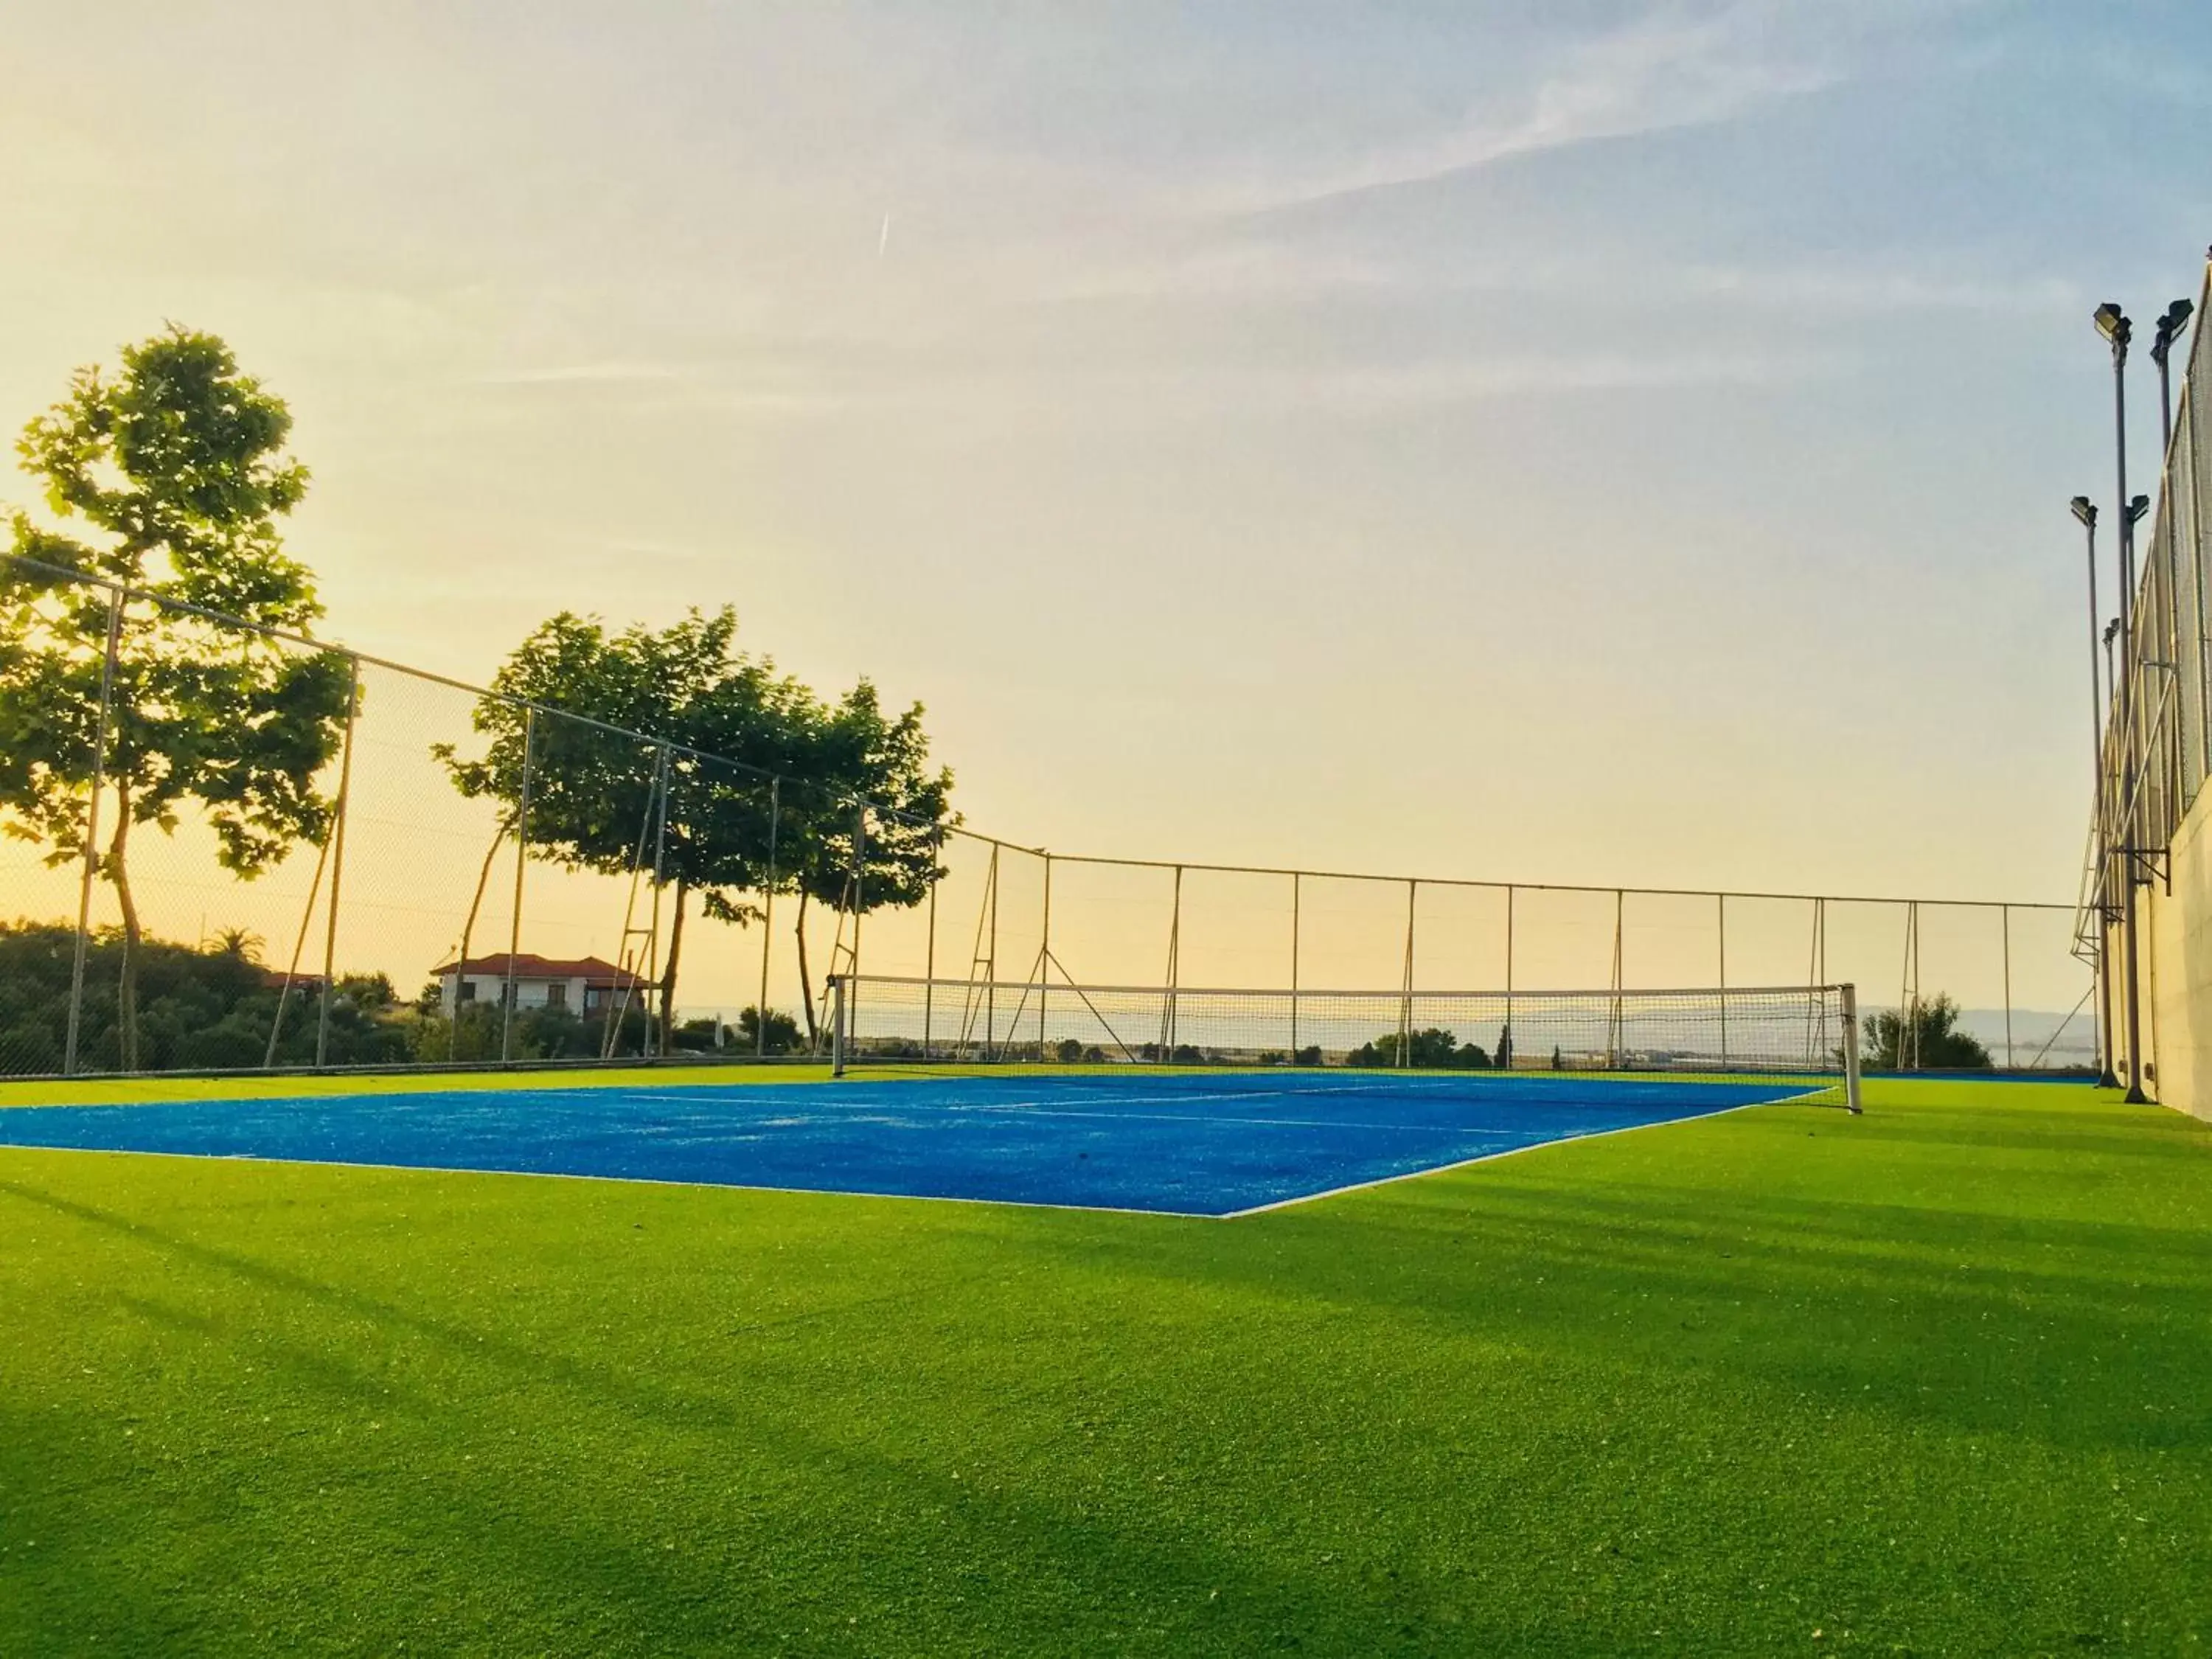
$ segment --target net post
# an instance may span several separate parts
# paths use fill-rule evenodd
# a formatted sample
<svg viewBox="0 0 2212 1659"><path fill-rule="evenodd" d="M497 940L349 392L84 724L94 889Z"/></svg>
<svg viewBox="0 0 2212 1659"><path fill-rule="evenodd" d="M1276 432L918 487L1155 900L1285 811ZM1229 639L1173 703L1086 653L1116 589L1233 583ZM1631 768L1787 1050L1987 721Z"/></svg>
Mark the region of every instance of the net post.
<svg viewBox="0 0 2212 1659"><path fill-rule="evenodd" d="M1291 877L1292 890L1289 1022L1291 1060L1293 1065L1297 1064L1298 1027L1299 953L1300 950L1302 874L1293 871Z"/></svg>
<svg viewBox="0 0 2212 1659"><path fill-rule="evenodd" d="M322 992L318 1013L314 1066L319 1071L327 1066L328 1036L334 995L335 958L355 738L360 702L361 665L357 657L350 661L349 699L331 846L330 895L326 912Z"/></svg>
<svg viewBox="0 0 2212 1659"><path fill-rule="evenodd" d="M833 974L829 977L832 1002L831 1036L832 1043L832 1079L842 1079L846 1073L847 1032L847 987L845 976Z"/></svg>
<svg viewBox="0 0 2212 1659"><path fill-rule="evenodd" d="M1863 1113L1863 1097L1858 1014L1855 984L1845 983L1838 987L1841 1007L1840 1023L1843 1048L1842 1056L1846 1109L1854 1115Z"/></svg>
<svg viewBox="0 0 2212 1659"><path fill-rule="evenodd" d="M99 801L103 790L114 683L118 657L123 600L117 590L110 589L100 685L98 727L94 738L91 786L87 802L83 855L65 1033L63 1075L70 1078L76 1074L88 945L91 898L98 866Z"/></svg>

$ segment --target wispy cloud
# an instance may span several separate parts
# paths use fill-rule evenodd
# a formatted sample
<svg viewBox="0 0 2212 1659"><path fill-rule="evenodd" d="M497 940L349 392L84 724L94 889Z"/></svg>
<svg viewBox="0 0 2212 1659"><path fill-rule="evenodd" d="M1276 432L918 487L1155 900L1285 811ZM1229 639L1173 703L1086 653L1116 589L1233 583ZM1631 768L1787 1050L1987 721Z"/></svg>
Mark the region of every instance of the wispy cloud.
<svg viewBox="0 0 2212 1659"><path fill-rule="evenodd" d="M1275 210L1431 181L1480 169L1509 159L1620 137L1725 122L1773 102L1820 90L1841 78L1838 67L1777 51L1772 15L1765 4L1741 3L1702 16L1666 8L1571 48L1558 68L1540 80L1516 110L1474 114L1451 129L1346 160L1339 167L1278 182L1244 204L1248 211Z"/></svg>

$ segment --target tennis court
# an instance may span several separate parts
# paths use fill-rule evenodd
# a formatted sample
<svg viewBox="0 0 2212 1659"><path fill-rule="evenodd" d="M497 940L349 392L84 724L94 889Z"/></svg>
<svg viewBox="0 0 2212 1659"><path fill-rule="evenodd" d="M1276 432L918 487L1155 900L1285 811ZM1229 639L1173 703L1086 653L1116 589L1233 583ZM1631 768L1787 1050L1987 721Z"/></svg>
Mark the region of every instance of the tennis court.
<svg viewBox="0 0 2212 1659"><path fill-rule="evenodd" d="M1225 1217L1557 1141L1692 1118L1805 1092L1805 1085L1771 1080L1716 1083L1548 1076L1474 1077L1274 1072L1173 1073L1133 1068L1099 1074L915 1075L829 1083L541 1087L22 1109L0 1115L0 1143L22 1146L678 1182Z"/></svg>

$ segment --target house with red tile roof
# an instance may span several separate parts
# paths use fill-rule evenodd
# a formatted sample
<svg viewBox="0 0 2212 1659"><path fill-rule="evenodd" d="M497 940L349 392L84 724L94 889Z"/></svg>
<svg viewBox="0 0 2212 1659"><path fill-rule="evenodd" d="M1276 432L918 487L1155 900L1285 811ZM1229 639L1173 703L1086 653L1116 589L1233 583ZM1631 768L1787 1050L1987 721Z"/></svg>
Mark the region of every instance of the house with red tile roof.
<svg viewBox="0 0 2212 1659"><path fill-rule="evenodd" d="M515 1002L518 1008L560 1007L585 1018L593 1018L628 1000L629 1007L641 1006L649 982L641 976L595 957L571 959L550 958L531 953L518 953L512 957ZM441 988L441 1007L447 1014L476 1003L501 1006L508 984L510 958L506 952L445 963L432 971Z"/></svg>

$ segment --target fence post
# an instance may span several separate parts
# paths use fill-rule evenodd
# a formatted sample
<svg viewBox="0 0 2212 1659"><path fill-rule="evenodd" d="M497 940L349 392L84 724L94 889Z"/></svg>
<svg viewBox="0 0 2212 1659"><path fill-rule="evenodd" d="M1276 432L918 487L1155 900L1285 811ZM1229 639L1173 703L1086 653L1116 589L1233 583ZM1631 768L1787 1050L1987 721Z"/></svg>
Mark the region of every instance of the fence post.
<svg viewBox="0 0 2212 1659"><path fill-rule="evenodd" d="M99 801L103 790L114 679L118 665L123 600L118 591L110 589L97 728L94 738L92 781L87 807L82 868L70 996L67 1012L63 1074L69 1078L76 1074L84 981L87 969L91 896L98 865Z"/></svg>
<svg viewBox="0 0 2212 1659"><path fill-rule="evenodd" d="M332 843L330 896L327 906L322 991L318 1016L315 1066L319 1071L327 1066L328 1035L334 994L336 938L338 923L353 754L360 697L361 667L358 657L350 659L350 679Z"/></svg>
<svg viewBox="0 0 2212 1659"><path fill-rule="evenodd" d="M1729 1056L1726 951L1726 893L1717 894L1717 934L1719 1007L1720 1011L1719 1032L1723 1068L1726 1070Z"/></svg>
<svg viewBox="0 0 2212 1659"><path fill-rule="evenodd" d="M1402 983L1398 1064L1401 1069L1410 1068L1410 1049L1413 1030L1413 995L1414 978L1415 924L1418 882L1410 878L1407 883L1407 908Z"/></svg>
<svg viewBox="0 0 2212 1659"><path fill-rule="evenodd" d="M509 943L503 988L501 1058L502 1064L512 1060L512 1039L518 993L516 969L522 922L528 823L534 759L535 707L525 708L525 745L516 821L517 848Z"/></svg>
<svg viewBox="0 0 2212 1659"><path fill-rule="evenodd" d="M1624 946L1625 890L1615 889L1616 912L1612 968L1612 996L1608 1035L1608 1070L1619 1069L1625 1044L1625 1023L1623 1000L1625 957Z"/></svg>
<svg viewBox="0 0 2212 1659"><path fill-rule="evenodd" d="M1516 888L1510 884L1506 886L1504 990L1505 997L1504 1028L1501 1037L1501 1047L1505 1049L1508 1070L1514 1054L1510 1029L1513 1012L1513 996L1515 979L1515 912Z"/></svg>
<svg viewBox="0 0 2212 1659"><path fill-rule="evenodd" d="M1173 866L1171 915L1167 966L1167 983L1163 1004L1159 1060L1162 1064L1171 1063L1175 1033L1176 990L1179 981L1179 939L1181 890L1183 872L1182 865Z"/></svg>
<svg viewBox="0 0 2212 1659"><path fill-rule="evenodd" d="M641 1058L651 1058L665 1052L663 1027L669 1019L665 981L662 978L659 955L662 892L665 875L665 859L671 755L669 745L664 741L659 747L651 806L655 829L648 941L646 964L647 979L661 994L661 1012L656 1016L648 1001Z"/></svg>
<svg viewBox="0 0 2212 1659"><path fill-rule="evenodd" d="M756 1058L765 1059L774 896L777 880L776 866L778 830L780 823L780 775L771 777L769 823L762 920L763 937L758 999L756 1008Z"/></svg>
<svg viewBox="0 0 2212 1659"><path fill-rule="evenodd" d="M1291 953L1290 1058L1292 1064L1297 1065L1298 1029L1302 877L1298 872L1292 873L1292 905Z"/></svg>
<svg viewBox="0 0 2212 1659"><path fill-rule="evenodd" d="M865 910L865 874L867 838L866 824L866 806L864 800L855 806L852 883L854 915L852 940L848 951L848 973L851 976L841 990L840 1018L849 1018L851 1008L857 1000L861 928Z"/></svg>
<svg viewBox="0 0 2212 1659"><path fill-rule="evenodd" d="M831 994L831 1039L832 1077L842 1079L846 1072L847 980L842 976L833 974L829 977Z"/></svg>
<svg viewBox="0 0 2212 1659"><path fill-rule="evenodd" d="M2000 906L2002 951L2006 1056L2007 1070L2014 1069L2014 1059L2013 1026L2013 1007L2010 972L2009 927L2009 904L2003 904Z"/></svg>
<svg viewBox="0 0 2212 1659"><path fill-rule="evenodd" d="M999 917L1000 865L1002 845L994 840L988 872L988 902L989 916L988 953L986 961L987 988L986 995L986 1041L984 1049L986 1060L995 1059L995 1016L997 947Z"/></svg>
<svg viewBox="0 0 2212 1659"><path fill-rule="evenodd" d="M922 1045L922 1057L925 1061L930 1059L933 1008L934 969L937 929L937 900L942 870L944 831L941 820L933 825L931 866L927 899L927 913L924 988L924 1016Z"/></svg>
<svg viewBox="0 0 2212 1659"><path fill-rule="evenodd" d="M1043 857L1040 953L1038 960L1038 1005L1039 1063L1045 1061L1047 1036L1046 998L1050 970L1050 933L1053 860L1050 853L1045 852Z"/></svg>

